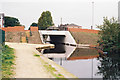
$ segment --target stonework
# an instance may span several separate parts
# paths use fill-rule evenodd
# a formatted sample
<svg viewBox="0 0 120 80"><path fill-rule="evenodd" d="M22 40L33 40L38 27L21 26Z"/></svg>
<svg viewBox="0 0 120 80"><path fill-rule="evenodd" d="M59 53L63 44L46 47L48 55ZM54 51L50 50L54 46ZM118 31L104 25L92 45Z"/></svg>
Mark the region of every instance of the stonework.
<svg viewBox="0 0 120 80"><path fill-rule="evenodd" d="M39 35L39 32L36 31L30 33L32 34L31 36L29 31L29 35L28 32L26 35L26 32L22 31L24 32L20 31L22 32L5 32L5 41L8 42L12 42L23 43L27 43L40 44L42 43Z"/></svg>
<svg viewBox="0 0 120 80"><path fill-rule="evenodd" d="M8 27L0 28L1 30L5 31L5 41L8 42L12 42L23 43L27 43L40 44L42 43L40 37L38 30L38 27L32 27L31 25L30 30L24 30L24 26L15 26L13 27Z"/></svg>

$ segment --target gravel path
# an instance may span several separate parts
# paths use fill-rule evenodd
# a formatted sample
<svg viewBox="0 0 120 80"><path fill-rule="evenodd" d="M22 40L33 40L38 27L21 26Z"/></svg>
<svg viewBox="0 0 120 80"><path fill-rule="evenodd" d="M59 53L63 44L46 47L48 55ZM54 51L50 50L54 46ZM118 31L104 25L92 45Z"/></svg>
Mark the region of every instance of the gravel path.
<svg viewBox="0 0 120 80"><path fill-rule="evenodd" d="M16 64L15 66L16 70L15 68L15 73L16 73L14 77L17 78L52 78L51 74L50 74L46 71L45 70L41 63L39 58L34 56L36 49L35 51L35 46L33 45L34 46L30 45L17 43L6 43L6 44L15 49L15 53L16 57L15 64Z"/></svg>

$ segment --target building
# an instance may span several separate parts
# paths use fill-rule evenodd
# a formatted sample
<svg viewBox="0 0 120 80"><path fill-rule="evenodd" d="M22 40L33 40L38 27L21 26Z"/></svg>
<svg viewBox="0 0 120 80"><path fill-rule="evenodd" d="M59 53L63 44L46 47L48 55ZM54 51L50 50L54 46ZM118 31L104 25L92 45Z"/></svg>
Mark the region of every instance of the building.
<svg viewBox="0 0 120 80"><path fill-rule="evenodd" d="M118 20L120 24L120 0L118 3Z"/></svg>
<svg viewBox="0 0 120 80"><path fill-rule="evenodd" d="M0 13L0 27L4 27L4 13Z"/></svg>
<svg viewBox="0 0 120 80"><path fill-rule="evenodd" d="M61 30L67 30L71 28L76 28L79 29L77 28L81 29L82 27L83 26L79 26L75 24L66 24L64 25L60 24L62 25L58 26L60 29Z"/></svg>
<svg viewBox="0 0 120 80"><path fill-rule="evenodd" d="M58 32L59 28L55 26L51 26L46 29L48 30L57 30Z"/></svg>
<svg viewBox="0 0 120 80"><path fill-rule="evenodd" d="M67 24L66 27L69 28L81 28L83 27L75 24Z"/></svg>

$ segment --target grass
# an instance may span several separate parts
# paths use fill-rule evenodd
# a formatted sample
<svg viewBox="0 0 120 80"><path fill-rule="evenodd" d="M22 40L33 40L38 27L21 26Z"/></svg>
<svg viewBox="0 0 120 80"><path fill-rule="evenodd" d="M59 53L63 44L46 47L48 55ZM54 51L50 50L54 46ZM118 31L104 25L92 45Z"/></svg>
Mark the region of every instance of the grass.
<svg viewBox="0 0 120 80"><path fill-rule="evenodd" d="M5 45L4 47L3 45L2 54L1 52L2 60L2 78L11 78L13 76L14 72L13 70L14 70L13 64L14 65L15 65L14 62L15 57L14 54L14 49L9 47L10 46Z"/></svg>
<svg viewBox="0 0 120 80"><path fill-rule="evenodd" d="M49 64L47 63L46 62L43 66L45 67L47 71L51 73L54 77L59 78L63 78L65 77L61 74L53 67Z"/></svg>
<svg viewBox="0 0 120 80"><path fill-rule="evenodd" d="M94 33L80 32L71 32L72 35L75 40L78 44L86 44L97 45L97 40L99 39L98 34Z"/></svg>
<svg viewBox="0 0 120 80"><path fill-rule="evenodd" d="M61 74L53 67L42 59L41 59L40 55L36 54L34 54L34 56L39 57L41 62L42 62L43 66L46 70L48 72L59 80L60 78L64 78L61 80L68 80L66 79L65 79L63 75Z"/></svg>
<svg viewBox="0 0 120 80"><path fill-rule="evenodd" d="M37 54L33 54L35 55L34 56L39 57L41 56Z"/></svg>

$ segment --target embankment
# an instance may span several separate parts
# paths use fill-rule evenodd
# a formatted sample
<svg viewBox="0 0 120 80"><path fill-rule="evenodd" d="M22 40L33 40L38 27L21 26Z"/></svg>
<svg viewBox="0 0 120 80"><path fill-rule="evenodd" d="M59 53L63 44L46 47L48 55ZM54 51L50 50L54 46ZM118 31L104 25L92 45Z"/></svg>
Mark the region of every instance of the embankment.
<svg viewBox="0 0 120 80"><path fill-rule="evenodd" d="M40 44L42 43L40 37L38 30L38 27L32 27L31 25L30 30L24 30L24 26L15 26L13 27L8 27L0 28L1 30L5 31L5 41L8 42L12 42L23 43L27 43Z"/></svg>
<svg viewBox="0 0 120 80"><path fill-rule="evenodd" d="M27 32L23 31L15 32L17 31L13 32L5 32L5 41L8 42L14 42L21 43L19 42L23 43L27 43L40 44L42 43L40 38L39 33L38 31L30 31L32 32L26 31Z"/></svg>
<svg viewBox="0 0 120 80"><path fill-rule="evenodd" d="M97 45L97 41L99 38L97 33L93 33L83 32L78 31L80 32L74 31L73 33L71 30L71 33L77 44L84 44Z"/></svg>
<svg viewBox="0 0 120 80"><path fill-rule="evenodd" d="M97 45L97 40L99 39L98 34L99 30L83 29L77 28L69 28L68 30L70 31L77 44L86 44L93 45Z"/></svg>

